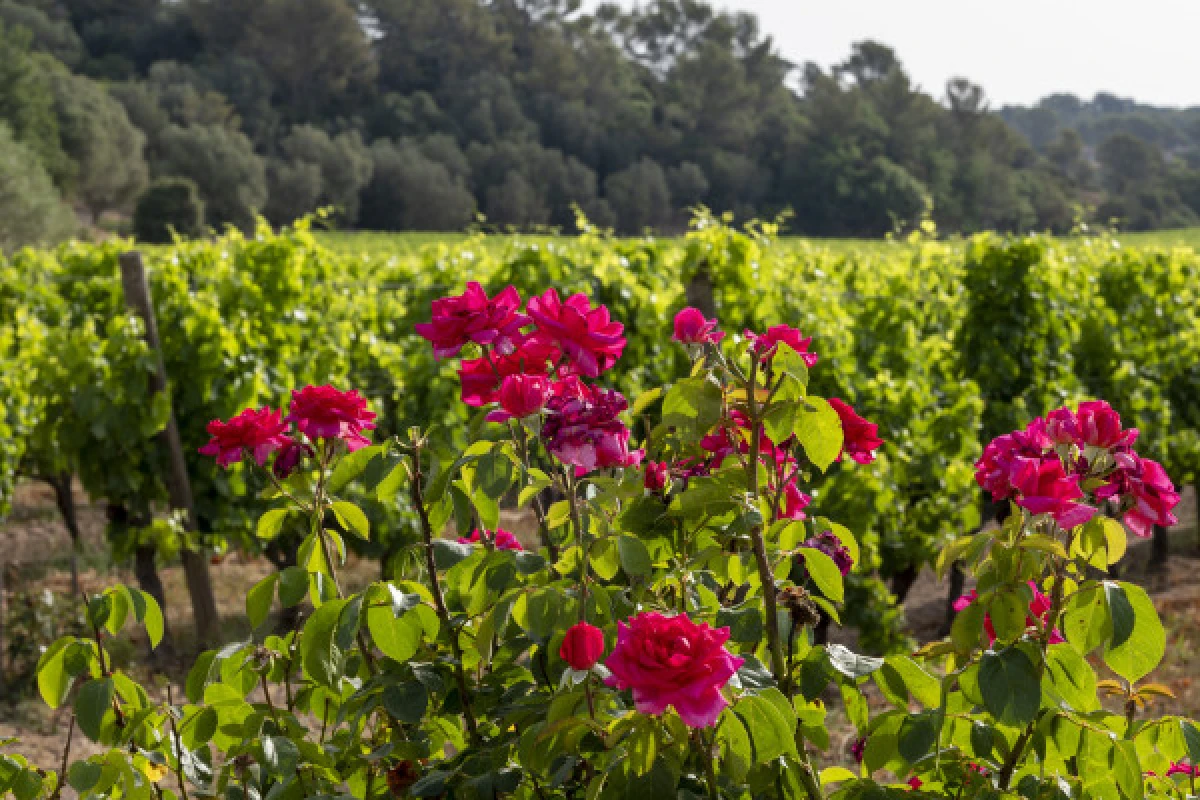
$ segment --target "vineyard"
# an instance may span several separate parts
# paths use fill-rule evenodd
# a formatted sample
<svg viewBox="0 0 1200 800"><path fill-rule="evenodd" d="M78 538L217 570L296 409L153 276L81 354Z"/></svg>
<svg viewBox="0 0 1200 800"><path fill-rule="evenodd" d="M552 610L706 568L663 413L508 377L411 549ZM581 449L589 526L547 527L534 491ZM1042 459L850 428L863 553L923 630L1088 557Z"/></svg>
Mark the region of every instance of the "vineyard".
<svg viewBox="0 0 1200 800"><path fill-rule="evenodd" d="M1185 720L1138 715L1165 687L1143 681L1163 657L1164 631L1144 590L1119 580L1127 532L1150 539L1150 567L1166 569L1172 494L1196 485L1200 462L1200 253L1102 236L938 239L930 226L904 240L859 247L780 239L769 222L740 227L703 213L681 239L616 239L588 227L579 238L458 236L395 246L295 227L145 249L132 261L125 241L22 251L0 261L0 567L50 556L3 546L14 493L44 484L72 541L71 572L84 549L78 497L101 510L110 561L131 566L136 585L91 593L74 576L62 600L80 616L65 638L17 649L12 622L0 627L0 689L71 709L71 731L103 747L79 762L25 764L19 742L0 758L0 786L19 798L45 796L405 797L885 797L898 792L953 797L1176 797L1194 793L1200 729ZM1028 484L984 479L997 440L1047 430L1034 458L1080 492L1051 504ZM153 696L112 664L112 647L134 627L158 647L150 660L167 674L203 649L177 696ZM917 650L902 605L924 569L948 578L946 638ZM211 573L232 554L264 566L244 602L251 635L234 639ZM660 636L688 642L692 673L723 678L678 692L647 663ZM821 764L829 703L854 725L861 772ZM1081 433L1098 397L1120 413L1112 437ZM507 322L462 336L452 301ZM182 563L187 595L164 591L163 569ZM195 642L168 629L190 616ZM1108 714L1096 696L1104 692L1124 705ZM1171 491L1143 463L1162 464ZM140 305L135 275L149 285Z"/></svg>

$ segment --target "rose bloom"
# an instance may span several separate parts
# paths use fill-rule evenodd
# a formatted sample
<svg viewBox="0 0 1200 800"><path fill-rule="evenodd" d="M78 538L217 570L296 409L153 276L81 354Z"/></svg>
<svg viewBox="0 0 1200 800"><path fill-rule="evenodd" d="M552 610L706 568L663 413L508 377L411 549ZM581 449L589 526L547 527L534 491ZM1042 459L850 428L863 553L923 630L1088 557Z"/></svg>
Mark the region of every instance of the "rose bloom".
<svg viewBox="0 0 1200 800"><path fill-rule="evenodd" d="M674 340L686 344L716 344L725 336L724 332L716 330L718 324L717 320L706 320L702 312L694 307L687 307L680 311L674 318Z"/></svg>
<svg viewBox="0 0 1200 800"><path fill-rule="evenodd" d="M812 502L812 497L799 489L793 481L786 484L784 488L783 504L779 514L780 518L796 520L808 519L804 511Z"/></svg>
<svg viewBox="0 0 1200 800"><path fill-rule="evenodd" d="M1135 428L1123 429L1119 414L1105 401L1088 401L1080 404L1076 415L1080 445L1098 447L1107 449L1131 447L1136 440L1139 432Z"/></svg>
<svg viewBox="0 0 1200 800"><path fill-rule="evenodd" d="M727 702L721 690L745 661L727 652L725 645L730 636L729 628L713 629L706 623L695 624L685 615L665 616L656 612L643 612L618 625L617 644L605 664L612 674L605 682L620 689L631 689L636 709L641 713L657 715L665 712L668 706L674 707L685 724L695 728L709 727L715 724Z"/></svg>
<svg viewBox="0 0 1200 800"><path fill-rule="evenodd" d="M504 378L513 375L546 375L550 363L557 361L561 353L552 345L526 340L511 355L494 357L490 362L485 358L461 361L459 374L462 390L462 401L468 406L479 407L499 400L499 392Z"/></svg>
<svg viewBox="0 0 1200 800"><path fill-rule="evenodd" d="M861 417L851 406L838 398L830 398L828 402L838 415L842 425L844 436L843 448L837 459L840 460L843 453L859 464L869 464L875 460L874 452L884 443L877 436L878 426Z"/></svg>
<svg viewBox="0 0 1200 800"><path fill-rule="evenodd" d="M1055 456L1050 456L1039 462L1034 470L1022 471L1014 480L1014 488L1018 493L1016 503L1034 514L1050 514L1062 528L1069 529L1085 523L1097 513L1096 509L1085 504L1073 502L1085 496L1078 484L1078 475L1067 476L1059 459Z"/></svg>
<svg viewBox="0 0 1200 800"><path fill-rule="evenodd" d="M777 325L769 328L765 334L760 335L748 330L744 332L744 336L750 341L750 351L761 359L765 360L774 354L779 343L784 343L801 356L806 366L810 368L816 364L818 360L817 354L808 352L808 348L812 341L812 337L804 337L799 330L786 325Z"/></svg>
<svg viewBox="0 0 1200 800"><path fill-rule="evenodd" d="M1169 777L1177 774L1181 774L1196 777L1200 777L1200 766L1192 766L1184 762L1175 762L1170 765L1166 774Z"/></svg>
<svg viewBox="0 0 1200 800"><path fill-rule="evenodd" d="M1139 537L1150 537L1154 526L1171 527L1179 522L1171 510L1178 504L1180 497L1168 475L1161 465L1150 459L1145 459L1132 452L1124 452L1115 454L1117 468L1109 477L1106 485L1096 491L1097 497L1103 499L1118 496L1133 506L1124 514L1124 523Z"/></svg>
<svg viewBox="0 0 1200 800"><path fill-rule="evenodd" d="M571 668L577 671L585 671L591 669L603 654L605 645L603 632L598 628L585 622L578 622L567 630L560 648L559 655Z"/></svg>
<svg viewBox="0 0 1200 800"><path fill-rule="evenodd" d="M294 390L289 413L285 419L295 423L297 428L310 439L340 439L346 442L348 450L352 452L371 444L361 431L375 429L374 421L376 414L367 409L367 401L355 390L341 391L329 385L319 386L307 386L300 390Z"/></svg>
<svg viewBox="0 0 1200 800"><path fill-rule="evenodd" d="M487 420L502 422L512 418L520 419L538 414L542 411L550 394L550 381L545 375L530 375L518 373L504 377L498 395L501 409L487 414Z"/></svg>
<svg viewBox="0 0 1200 800"><path fill-rule="evenodd" d="M457 355L465 344L472 342L491 347L502 356L512 353L521 339L520 328L530 323L529 318L518 312L521 300L514 286L508 286L493 298L489 299L479 282L469 282L463 295L442 298L432 302L432 322L416 324L415 331L433 344L435 357L439 359Z"/></svg>
<svg viewBox="0 0 1200 800"><path fill-rule="evenodd" d="M286 434L287 426L281 418L281 412L267 408L243 410L227 422L212 420L206 428L211 437L210 441L198 450L204 455L215 456L219 466L227 467L241 460L243 453L248 453L262 467L271 453L285 446L290 440Z"/></svg>
<svg viewBox="0 0 1200 800"><path fill-rule="evenodd" d="M497 550L512 551L524 551L523 547L515 535L508 531L501 529L497 529L489 535L493 545ZM477 529L468 537L460 537L456 540L461 544L479 544L483 538L481 531Z"/></svg>
<svg viewBox="0 0 1200 800"><path fill-rule="evenodd" d="M556 290L550 289L542 295L531 298L528 303L528 314L537 326L533 336L537 341L557 346L576 367L582 376L595 377L615 364L626 344L622 324L611 320L608 309L603 305L592 308L586 294L574 294L562 302Z"/></svg>
<svg viewBox="0 0 1200 800"><path fill-rule="evenodd" d="M619 392L587 386L573 377L554 383L551 397L546 405L547 416L540 433L549 451L564 463L574 465L578 475L600 468L636 466L641 461L642 451L630 451L628 447L630 432L618 417L627 407L627 402Z"/></svg>
<svg viewBox="0 0 1200 800"><path fill-rule="evenodd" d="M666 462L656 462L650 461L645 464L644 488L653 492L660 492L669 484L670 478L668 470L668 466Z"/></svg>
<svg viewBox="0 0 1200 800"><path fill-rule="evenodd" d="M1055 445L1047 431L1046 419L1036 418L1025 429L997 437L986 446L981 457L976 463L976 479L981 488L991 493L994 500L999 501L1012 497L1015 492L1014 483L1030 479L1030 475L1035 475L1043 458Z"/></svg>

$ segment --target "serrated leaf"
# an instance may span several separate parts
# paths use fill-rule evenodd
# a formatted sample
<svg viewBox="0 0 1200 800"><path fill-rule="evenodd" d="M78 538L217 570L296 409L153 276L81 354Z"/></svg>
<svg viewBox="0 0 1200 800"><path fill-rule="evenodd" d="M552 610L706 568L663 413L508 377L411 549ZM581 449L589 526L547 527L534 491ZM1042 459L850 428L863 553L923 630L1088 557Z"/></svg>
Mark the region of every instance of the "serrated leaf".
<svg viewBox="0 0 1200 800"><path fill-rule="evenodd" d="M1126 583L1105 582L1104 587L1112 622L1112 637L1105 646L1104 661L1116 673L1131 683L1136 683L1158 666L1165 654L1166 640L1165 631L1152 602L1145 590L1138 586Z"/></svg>
<svg viewBox="0 0 1200 800"><path fill-rule="evenodd" d="M285 520L291 511L285 508L276 508L265 511L260 517L256 526L256 536L263 541L270 541L279 535Z"/></svg>
<svg viewBox="0 0 1200 800"><path fill-rule="evenodd" d="M839 603L844 601L844 592L843 577L840 570L830 556L820 550L810 547L802 547L797 550L797 556L802 558L808 574L822 595L834 602Z"/></svg>
<svg viewBox="0 0 1200 800"><path fill-rule="evenodd" d="M331 508L340 525L347 531L364 540L369 540L369 522L364 512L356 504L346 501L339 501L332 504Z"/></svg>
<svg viewBox="0 0 1200 800"><path fill-rule="evenodd" d="M842 451L844 436L839 415L826 400L818 397L809 397L805 401L809 407L802 409L797 413L794 429L795 436L803 447L810 461L824 473Z"/></svg>
<svg viewBox="0 0 1200 800"><path fill-rule="evenodd" d="M328 494L337 494L364 471L371 460L383 452L384 447L380 445L366 447L344 455L338 462L329 478L327 488Z"/></svg>
<svg viewBox="0 0 1200 800"><path fill-rule="evenodd" d="M1024 651L1014 645L999 651L987 651L982 656L979 669L979 686L985 706L992 715L1003 724L1013 726L1025 725L1033 720L1039 707L1041 696L1038 675L1034 665Z"/></svg>

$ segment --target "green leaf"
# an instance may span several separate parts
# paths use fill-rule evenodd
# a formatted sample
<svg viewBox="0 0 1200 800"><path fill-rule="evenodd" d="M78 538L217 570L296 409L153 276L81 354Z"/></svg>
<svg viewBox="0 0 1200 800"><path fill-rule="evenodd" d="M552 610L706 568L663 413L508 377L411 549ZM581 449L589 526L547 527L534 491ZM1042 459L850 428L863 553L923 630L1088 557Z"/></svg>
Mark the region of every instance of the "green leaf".
<svg viewBox="0 0 1200 800"><path fill-rule="evenodd" d="M887 656L874 680L889 698L900 708L907 709L910 695L927 708L936 707L940 702L940 684L938 679L928 673L911 657L903 655Z"/></svg>
<svg viewBox="0 0 1200 800"><path fill-rule="evenodd" d="M1083 589L1070 597L1065 606L1063 616L1063 630L1065 637L1080 653L1085 655L1111 637L1113 630L1113 624L1105 591L1102 585L1094 585Z"/></svg>
<svg viewBox="0 0 1200 800"><path fill-rule="evenodd" d="M640 393L633 403L630 410L631 415L636 417L642 414L655 402L663 395L663 390L660 386Z"/></svg>
<svg viewBox="0 0 1200 800"><path fill-rule="evenodd" d="M810 461L824 473L842 451L844 437L839 416L826 400L818 397L808 397L806 401L808 408L800 410L797 415L795 425L795 436L803 447Z"/></svg>
<svg viewBox="0 0 1200 800"><path fill-rule="evenodd" d="M77 722L81 731L94 741L100 739L104 717L111 712L114 689L112 677L89 680L81 686L77 695L74 708Z"/></svg>
<svg viewBox="0 0 1200 800"><path fill-rule="evenodd" d="M247 616L252 628L256 630L265 622L269 615L274 600L276 588L279 581L279 573L272 573L254 585L247 594L246 603Z"/></svg>
<svg viewBox="0 0 1200 800"><path fill-rule="evenodd" d="M1050 645L1047 654L1045 680L1050 686L1050 691L1064 702L1070 710L1083 713L1094 711L1100 708L1096 692L1096 678L1092 668L1078 651L1068 643L1059 643Z"/></svg>
<svg viewBox="0 0 1200 800"><path fill-rule="evenodd" d="M844 601L844 592L843 577L835 562L825 553L815 548L809 547L802 547L797 550L797 556L802 557L809 575L820 592L831 601L839 603Z"/></svg>
<svg viewBox="0 0 1200 800"><path fill-rule="evenodd" d="M920 760L931 751L936 739L936 711L927 711L919 714L905 716L898 733L897 744L898 751L903 758L911 764Z"/></svg>
<svg viewBox="0 0 1200 800"><path fill-rule="evenodd" d="M1027 627L1028 603L1023 592L1015 588L997 592L991 596L987 606L998 640L1004 643L1014 642L1023 635Z"/></svg>
<svg viewBox="0 0 1200 800"><path fill-rule="evenodd" d="M738 609L731 609L723 608L718 611L715 622L717 628L729 627L731 641L747 644L755 644L763 637L764 629L761 611L755 607L745 607Z"/></svg>
<svg viewBox="0 0 1200 800"><path fill-rule="evenodd" d="M753 746L745 726L730 707L723 712L716 733L716 742L721 754L723 769L734 782L743 782L754 762Z"/></svg>
<svg viewBox="0 0 1200 800"><path fill-rule="evenodd" d="M1195 722L1188 720L1181 720L1180 722L1183 738L1187 748L1189 760L1193 765L1200 764L1200 729Z"/></svg>
<svg viewBox="0 0 1200 800"><path fill-rule="evenodd" d="M742 696L732 708L733 712L743 724L750 738L756 765L766 763L785 755L796 753L794 715L783 714L778 706L763 696L766 692L779 691L774 689L769 689L759 694Z"/></svg>
<svg viewBox="0 0 1200 800"><path fill-rule="evenodd" d="M305 623L300 640L300 655L305 672L317 682L328 687L336 687L339 681L342 661L342 654L335 641L341 615L347 601L340 599L333 599L318 607Z"/></svg>
<svg viewBox="0 0 1200 800"><path fill-rule="evenodd" d="M592 571L603 580L610 581L615 577L621 566L617 543L613 538L596 539L591 545L589 561Z"/></svg>
<svg viewBox="0 0 1200 800"><path fill-rule="evenodd" d="M369 522L364 512L356 505L347 501L339 501L332 504L332 510L340 525L346 530L364 540L369 540Z"/></svg>
<svg viewBox="0 0 1200 800"><path fill-rule="evenodd" d="M259 519L256 528L256 536L263 541L270 541L280 534L284 520L292 512L286 508L276 508L265 511Z"/></svg>
<svg viewBox="0 0 1200 800"><path fill-rule="evenodd" d="M384 607L372 607L367 610L367 627L373 642L386 656L400 663L406 662L414 656L420 647L423 630L418 616L406 613L397 617L390 606Z"/></svg>
<svg viewBox="0 0 1200 800"><path fill-rule="evenodd" d="M663 402L662 415L664 425L695 431L706 431L714 426L719 420L721 415L723 394L720 386L704 377L695 377L681 380L672 386L667 392Z"/></svg>
<svg viewBox="0 0 1200 800"><path fill-rule="evenodd" d="M979 670L979 686L986 709L1001 723L1012 726L1026 725L1034 719L1040 705L1041 694L1037 671L1033 663L1024 651L1014 645L999 651L986 651L981 658Z"/></svg>
<svg viewBox="0 0 1200 800"><path fill-rule="evenodd" d="M1105 582L1104 586L1112 621L1112 636L1104 650L1104 662L1116 673L1131 683L1136 683L1158 666L1165 654L1166 638L1165 631L1152 602L1143 588L1127 583Z"/></svg>
<svg viewBox="0 0 1200 800"><path fill-rule="evenodd" d="M265 761L265 765L272 774L287 777L295 774L299 763L300 751L296 744L288 738L283 736L263 736L262 741L262 747Z"/></svg>
<svg viewBox="0 0 1200 800"><path fill-rule="evenodd" d="M82 794L88 791L100 781L103 771L102 765L89 761L76 761L70 765L67 775L68 783L78 792Z"/></svg>
<svg viewBox="0 0 1200 800"><path fill-rule="evenodd" d="M371 460L383 452L384 447L380 445L366 447L344 455L338 462L329 478L327 489L329 494L337 494L364 471Z"/></svg>
<svg viewBox="0 0 1200 800"><path fill-rule="evenodd" d="M165 620L161 609L156 599L151 595L139 589L130 589L129 594L136 618L145 628L151 647L156 648L161 642L165 633Z"/></svg>
<svg viewBox="0 0 1200 800"><path fill-rule="evenodd" d="M309 585L309 574L302 567L295 566L286 568L279 573L278 590L280 603L283 608L290 608L299 604L304 598L308 591Z"/></svg>
<svg viewBox="0 0 1200 800"><path fill-rule="evenodd" d="M562 597L556 589L543 589L521 594L513 604L512 619L535 640L541 643L548 641L559 629L558 621L560 614L564 611Z"/></svg>
<svg viewBox="0 0 1200 800"><path fill-rule="evenodd" d="M478 491L483 491L490 499L499 500L508 490L514 481L514 465L504 448L497 447L481 457L475 467L474 484Z"/></svg>
<svg viewBox="0 0 1200 800"><path fill-rule="evenodd" d="M570 518L570 506L567 500L560 500L551 505L546 515L546 522L548 527L552 529L564 525Z"/></svg>
<svg viewBox="0 0 1200 800"><path fill-rule="evenodd" d="M76 678L66 669L64 661L67 649L75 640L67 636L55 641L40 657L36 668L39 693L46 704L52 709L57 709L65 700Z"/></svg>
<svg viewBox="0 0 1200 800"><path fill-rule="evenodd" d="M1134 741L1116 739L1114 743L1112 772L1120 789L1126 798L1144 798L1143 773Z"/></svg>
<svg viewBox="0 0 1200 800"><path fill-rule="evenodd" d="M425 716L429 702L428 692L424 685L415 680L390 685L383 692L382 699L385 709L391 716L400 721L411 724L419 724Z"/></svg>
<svg viewBox="0 0 1200 800"><path fill-rule="evenodd" d="M621 564L626 573L632 576L648 576L652 570L652 561L649 553L644 543L639 539L626 535L622 535L617 538L617 545Z"/></svg>
<svg viewBox="0 0 1200 800"><path fill-rule="evenodd" d="M876 671L885 663L884 659L871 657L855 654L843 645L837 644L830 644L825 647L831 665L836 670L849 678L856 679L869 675Z"/></svg>

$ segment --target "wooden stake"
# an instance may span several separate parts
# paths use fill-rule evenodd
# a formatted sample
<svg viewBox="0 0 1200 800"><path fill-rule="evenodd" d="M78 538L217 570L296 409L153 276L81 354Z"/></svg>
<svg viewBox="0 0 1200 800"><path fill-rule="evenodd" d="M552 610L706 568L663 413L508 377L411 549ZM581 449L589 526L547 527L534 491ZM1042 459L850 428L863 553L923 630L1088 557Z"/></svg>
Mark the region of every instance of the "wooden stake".
<svg viewBox="0 0 1200 800"><path fill-rule="evenodd" d="M151 395L167 390L167 380L155 316L142 259L139 252L132 251L119 255L122 283L127 306L141 317L145 324L145 338L155 356L156 368L150 379ZM181 552L186 582L192 605L197 635L202 646L214 645L219 639L220 623L207 560L202 553L185 546ZM194 505L179 429L172 409L165 428L157 436L166 453L168 468L165 478L171 510L184 512L185 528L190 534L198 531Z"/></svg>

